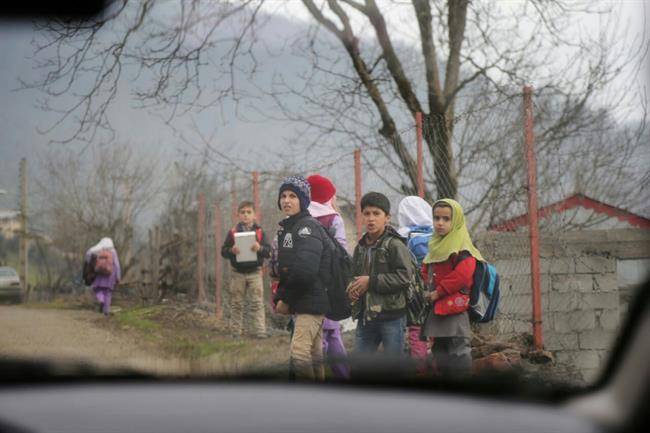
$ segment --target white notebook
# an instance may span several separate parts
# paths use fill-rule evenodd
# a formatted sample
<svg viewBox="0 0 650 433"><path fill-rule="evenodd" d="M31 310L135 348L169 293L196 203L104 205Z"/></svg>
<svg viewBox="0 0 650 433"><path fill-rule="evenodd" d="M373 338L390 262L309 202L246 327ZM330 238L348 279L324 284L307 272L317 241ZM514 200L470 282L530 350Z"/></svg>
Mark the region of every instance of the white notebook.
<svg viewBox="0 0 650 433"><path fill-rule="evenodd" d="M234 234L235 245L239 250L239 252L236 256L236 260L238 263L249 262L257 261L257 252L251 250L251 247L255 244L256 240L256 231L248 231L246 232L239 232Z"/></svg>

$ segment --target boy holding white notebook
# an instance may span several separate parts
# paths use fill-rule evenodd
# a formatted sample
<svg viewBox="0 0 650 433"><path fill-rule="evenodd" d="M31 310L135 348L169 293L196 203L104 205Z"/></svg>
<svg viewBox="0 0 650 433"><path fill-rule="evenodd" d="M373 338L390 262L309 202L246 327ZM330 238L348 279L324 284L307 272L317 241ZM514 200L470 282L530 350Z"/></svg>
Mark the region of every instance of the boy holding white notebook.
<svg viewBox="0 0 650 433"><path fill-rule="evenodd" d="M255 212L253 203L249 201L242 201L238 207L238 224L228 232L221 251L222 257L229 259L233 270L230 286L230 314L229 327L233 338L238 338L242 335L243 321L243 310L246 300L250 307L251 327L254 337L263 338L267 336L266 332L263 290L262 269L263 259L270 257L270 246L266 240L263 230L255 221Z"/></svg>

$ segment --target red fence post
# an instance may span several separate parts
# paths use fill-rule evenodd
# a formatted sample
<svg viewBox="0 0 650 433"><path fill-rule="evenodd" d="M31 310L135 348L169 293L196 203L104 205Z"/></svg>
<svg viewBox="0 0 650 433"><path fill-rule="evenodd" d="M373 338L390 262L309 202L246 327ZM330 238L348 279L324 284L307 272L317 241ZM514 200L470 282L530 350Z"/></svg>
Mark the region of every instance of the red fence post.
<svg viewBox="0 0 650 433"><path fill-rule="evenodd" d="M542 317L541 300L541 289L539 241L537 187L536 158L534 144L533 121L532 86L524 86L523 92L524 104L524 113L525 145L527 164L528 198L529 231L531 254L531 281L533 296L533 335L535 348L540 351L543 347Z"/></svg>
<svg viewBox="0 0 650 433"><path fill-rule="evenodd" d="M361 152L359 148L354 151L354 162L355 166L354 170L355 176L355 219L357 235L357 239L360 239L362 234L362 226L361 203L362 188L361 181Z"/></svg>
<svg viewBox="0 0 650 433"><path fill-rule="evenodd" d="M238 205L237 201L236 184L236 180L234 174L231 179L231 217L232 223L233 225L237 223L238 217L238 213L237 209Z"/></svg>
<svg viewBox="0 0 650 433"><path fill-rule="evenodd" d="M419 197L424 198L424 189L423 166L423 125L423 121L422 112L416 112L416 125L417 147L417 193Z"/></svg>
<svg viewBox="0 0 650 433"><path fill-rule="evenodd" d="M205 213L206 209L205 202L205 196L203 193L199 193L198 202L198 231L197 254L197 273L198 301L200 304L206 301L206 295L204 283L205 277Z"/></svg>
<svg viewBox="0 0 650 433"><path fill-rule="evenodd" d="M215 250L215 310L217 319L222 319L221 292L222 274L221 263L222 265L222 260L220 252L222 242L221 211L217 202L214 205L214 228Z"/></svg>
<svg viewBox="0 0 650 433"><path fill-rule="evenodd" d="M259 186L259 172L254 170L252 174L253 182L253 196L256 220L261 226L262 216L260 203Z"/></svg>

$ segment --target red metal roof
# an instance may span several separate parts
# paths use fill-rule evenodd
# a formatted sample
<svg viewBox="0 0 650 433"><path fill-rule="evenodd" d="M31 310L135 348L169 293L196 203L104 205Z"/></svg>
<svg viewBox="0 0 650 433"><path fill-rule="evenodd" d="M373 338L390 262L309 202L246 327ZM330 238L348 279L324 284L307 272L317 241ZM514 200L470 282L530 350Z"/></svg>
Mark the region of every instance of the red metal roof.
<svg viewBox="0 0 650 433"><path fill-rule="evenodd" d="M622 209L591 198L580 193L577 193L561 201L542 207L538 211L538 215L540 219L575 208L580 207L598 212L640 228L650 228L650 219L645 218ZM519 227L525 226L529 224L528 214L527 213L490 226L487 230L496 231L514 231Z"/></svg>

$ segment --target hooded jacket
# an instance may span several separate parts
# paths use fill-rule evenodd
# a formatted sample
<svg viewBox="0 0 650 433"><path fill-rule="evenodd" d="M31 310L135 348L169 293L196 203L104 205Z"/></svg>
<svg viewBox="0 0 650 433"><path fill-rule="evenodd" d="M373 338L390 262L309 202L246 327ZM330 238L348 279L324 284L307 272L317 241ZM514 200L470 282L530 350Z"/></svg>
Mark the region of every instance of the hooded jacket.
<svg viewBox="0 0 650 433"><path fill-rule="evenodd" d="M278 289L275 299L280 300L288 304L292 313L321 315L329 312L329 301L324 282L328 276L324 274L330 267L331 254L328 248L324 248L326 235L318 221L309 215L309 211L305 210L280 222L281 229L278 233L278 271L280 280Z"/></svg>

